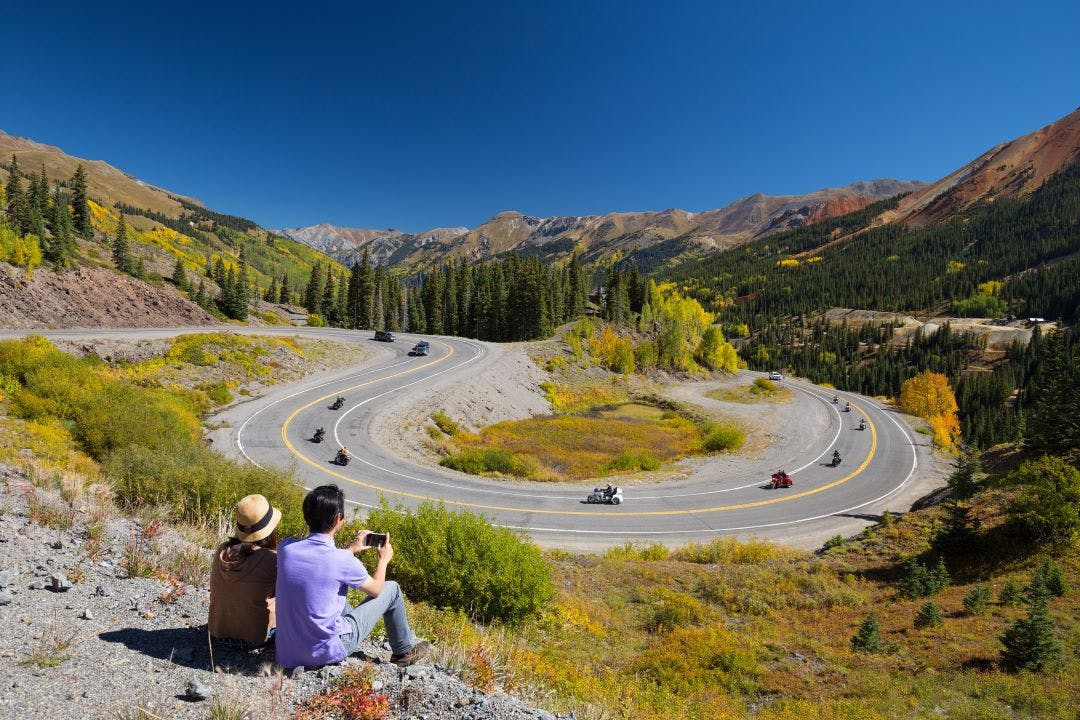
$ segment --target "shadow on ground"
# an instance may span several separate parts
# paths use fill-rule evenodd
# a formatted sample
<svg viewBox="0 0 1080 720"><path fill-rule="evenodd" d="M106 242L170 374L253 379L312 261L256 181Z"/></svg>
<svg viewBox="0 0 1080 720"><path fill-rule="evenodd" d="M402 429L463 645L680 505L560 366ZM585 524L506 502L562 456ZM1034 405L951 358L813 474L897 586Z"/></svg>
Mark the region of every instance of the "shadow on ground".
<svg viewBox="0 0 1080 720"><path fill-rule="evenodd" d="M216 644L213 649L212 662L206 627L189 628L167 628L150 630L137 628L126 628L101 633L99 637L102 641L122 644L131 650L147 656L197 670L212 671L214 666L229 672L247 675L255 675L260 673L264 665L273 662L273 649L259 654L229 649Z"/></svg>

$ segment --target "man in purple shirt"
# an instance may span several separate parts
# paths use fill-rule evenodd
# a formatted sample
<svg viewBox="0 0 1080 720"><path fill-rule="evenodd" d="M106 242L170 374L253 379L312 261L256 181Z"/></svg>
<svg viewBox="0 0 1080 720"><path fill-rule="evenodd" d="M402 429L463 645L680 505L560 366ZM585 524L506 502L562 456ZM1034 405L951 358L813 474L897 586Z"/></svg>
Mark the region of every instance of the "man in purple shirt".
<svg viewBox="0 0 1080 720"><path fill-rule="evenodd" d="M379 619L383 618L393 654L390 660L400 666L411 665L427 655L431 648L429 642L415 638L408 625L402 592L396 582L385 580L386 569L394 554L389 538L378 550L378 563L373 576L354 555L365 548L368 531L361 531L346 550L335 548L334 536L344 523L344 494L335 484L316 487L305 498L302 510L311 534L304 539L286 539L278 548L276 589L277 605L276 660L283 667L312 667L339 662L355 651ZM355 608L349 606L345 598L348 588L359 588L369 596Z"/></svg>

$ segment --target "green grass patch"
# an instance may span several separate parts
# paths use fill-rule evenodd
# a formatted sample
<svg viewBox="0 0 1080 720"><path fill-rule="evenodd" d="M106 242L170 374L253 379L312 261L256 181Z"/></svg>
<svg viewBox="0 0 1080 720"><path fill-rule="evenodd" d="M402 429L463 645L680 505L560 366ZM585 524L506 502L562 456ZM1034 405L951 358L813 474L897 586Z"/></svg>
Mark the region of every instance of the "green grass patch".
<svg viewBox="0 0 1080 720"><path fill-rule="evenodd" d="M757 378L753 383L732 388L726 387L714 389L705 393L706 397L726 402L749 404L764 402L775 403L785 403L791 400L794 395L792 390L778 385L764 378Z"/></svg>
<svg viewBox="0 0 1080 720"><path fill-rule="evenodd" d="M430 418L435 424L445 435L454 436L461 432L460 424L453 420L441 409L431 414Z"/></svg>
<svg viewBox="0 0 1080 720"><path fill-rule="evenodd" d="M439 462L441 466L471 474L480 475L493 474L527 478L532 477L536 471L535 464L506 450L498 448L482 447L478 448L468 448L445 458Z"/></svg>

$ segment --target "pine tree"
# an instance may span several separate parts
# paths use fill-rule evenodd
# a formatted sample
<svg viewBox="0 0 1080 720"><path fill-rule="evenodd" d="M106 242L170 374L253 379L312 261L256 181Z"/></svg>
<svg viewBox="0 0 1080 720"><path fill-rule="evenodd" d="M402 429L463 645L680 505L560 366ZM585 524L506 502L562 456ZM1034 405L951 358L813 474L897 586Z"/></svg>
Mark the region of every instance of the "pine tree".
<svg viewBox="0 0 1080 720"><path fill-rule="evenodd" d="M5 189L7 203L6 212L9 225L19 234L24 235L30 231L29 204L22 188L22 180L16 156L12 155L8 184Z"/></svg>
<svg viewBox="0 0 1080 720"><path fill-rule="evenodd" d="M193 299L196 304L206 310L207 300L205 286L205 280L201 278Z"/></svg>
<svg viewBox="0 0 1080 720"><path fill-rule="evenodd" d="M288 274L284 272L280 286L277 301L282 304L291 304L292 300L290 287L289 283Z"/></svg>
<svg viewBox="0 0 1080 720"><path fill-rule="evenodd" d="M939 626L944 621L939 607L931 601L926 601L920 608L914 619L914 624L915 628L920 629Z"/></svg>
<svg viewBox="0 0 1080 720"><path fill-rule="evenodd" d="M336 295L335 279L332 273L331 267L327 263L325 277L323 283L323 292L320 300L318 312L326 320L328 324L334 324L333 319Z"/></svg>
<svg viewBox="0 0 1080 720"><path fill-rule="evenodd" d="M277 302L279 292L276 278L271 277L270 282L263 296L263 300L269 303L273 303Z"/></svg>
<svg viewBox="0 0 1080 720"><path fill-rule="evenodd" d="M875 653L879 653L883 651L883 642L878 622L875 614L871 612L860 625L856 634L852 637L850 642L853 652Z"/></svg>
<svg viewBox="0 0 1080 720"><path fill-rule="evenodd" d="M174 285L180 290L189 290L189 283L185 269L181 260L178 256L176 260L171 278Z"/></svg>
<svg viewBox="0 0 1080 720"><path fill-rule="evenodd" d="M52 219L52 234L44 243L44 257L53 267L56 272L60 272L71 265L75 244L71 216L65 199L57 184L51 209Z"/></svg>
<svg viewBox="0 0 1080 720"><path fill-rule="evenodd" d="M1009 578L1005 583L1002 588L999 595L999 602L1003 605L1009 607L1018 605L1022 603L1024 598L1023 590L1017 581L1013 578Z"/></svg>
<svg viewBox="0 0 1080 720"><path fill-rule="evenodd" d="M322 287L323 273L321 264L317 262L313 265L310 277L304 293L304 305L309 313L318 313L322 295Z"/></svg>
<svg viewBox="0 0 1080 720"><path fill-rule="evenodd" d="M86 176L83 166L79 164L71 180L72 188L72 211L75 231L81 236L88 240L93 239L93 234Z"/></svg>
<svg viewBox="0 0 1080 720"><path fill-rule="evenodd" d="M988 608L991 594L990 588L986 586L977 586L968 591L965 595L963 601L964 610L967 615L972 616L981 615L985 613Z"/></svg>
<svg viewBox="0 0 1080 720"><path fill-rule="evenodd" d="M247 319L250 301L250 288L245 246L241 245L239 253L239 263L233 290L230 316L235 319L243 321Z"/></svg>
<svg viewBox="0 0 1080 720"><path fill-rule="evenodd" d="M130 273L134 270L127 237L127 227L124 213L121 210L112 249L112 258L117 269L126 273ZM76 217L76 227L77 225L77 215Z"/></svg>
<svg viewBox="0 0 1080 720"><path fill-rule="evenodd" d="M359 272L359 284L357 300L357 327L371 330L374 326L373 313L373 306L375 294L375 286L374 269L371 264L367 246L365 247L361 258Z"/></svg>
<svg viewBox="0 0 1080 720"><path fill-rule="evenodd" d="M1042 672L1056 668L1061 665L1062 649L1055 636L1055 625L1048 611L1049 593L1044 586L1038 586L1029 601L1029 613L1027 618L1018 619L1003 632L1000 638L1003 648L1001 653L1002 663L1007 670L1028 670L1034 672Z"/></svg>

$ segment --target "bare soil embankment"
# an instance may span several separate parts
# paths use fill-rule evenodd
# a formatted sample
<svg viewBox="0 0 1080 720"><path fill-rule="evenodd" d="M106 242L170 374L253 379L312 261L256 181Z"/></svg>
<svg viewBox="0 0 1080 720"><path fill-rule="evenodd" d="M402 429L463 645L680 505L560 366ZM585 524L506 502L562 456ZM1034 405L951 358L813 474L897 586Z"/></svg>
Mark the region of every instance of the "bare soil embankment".
<svg viewBox="0 0 1080 720"><path fill-rule="evenodd" d="M62 273L39 268L29 275L18 268L0 262L0 327L20 329L41 328L127 328L195 326L220 324L215 318L169 286L157 287L128 276L115 273L105 269L87 267Z"/></svg>

